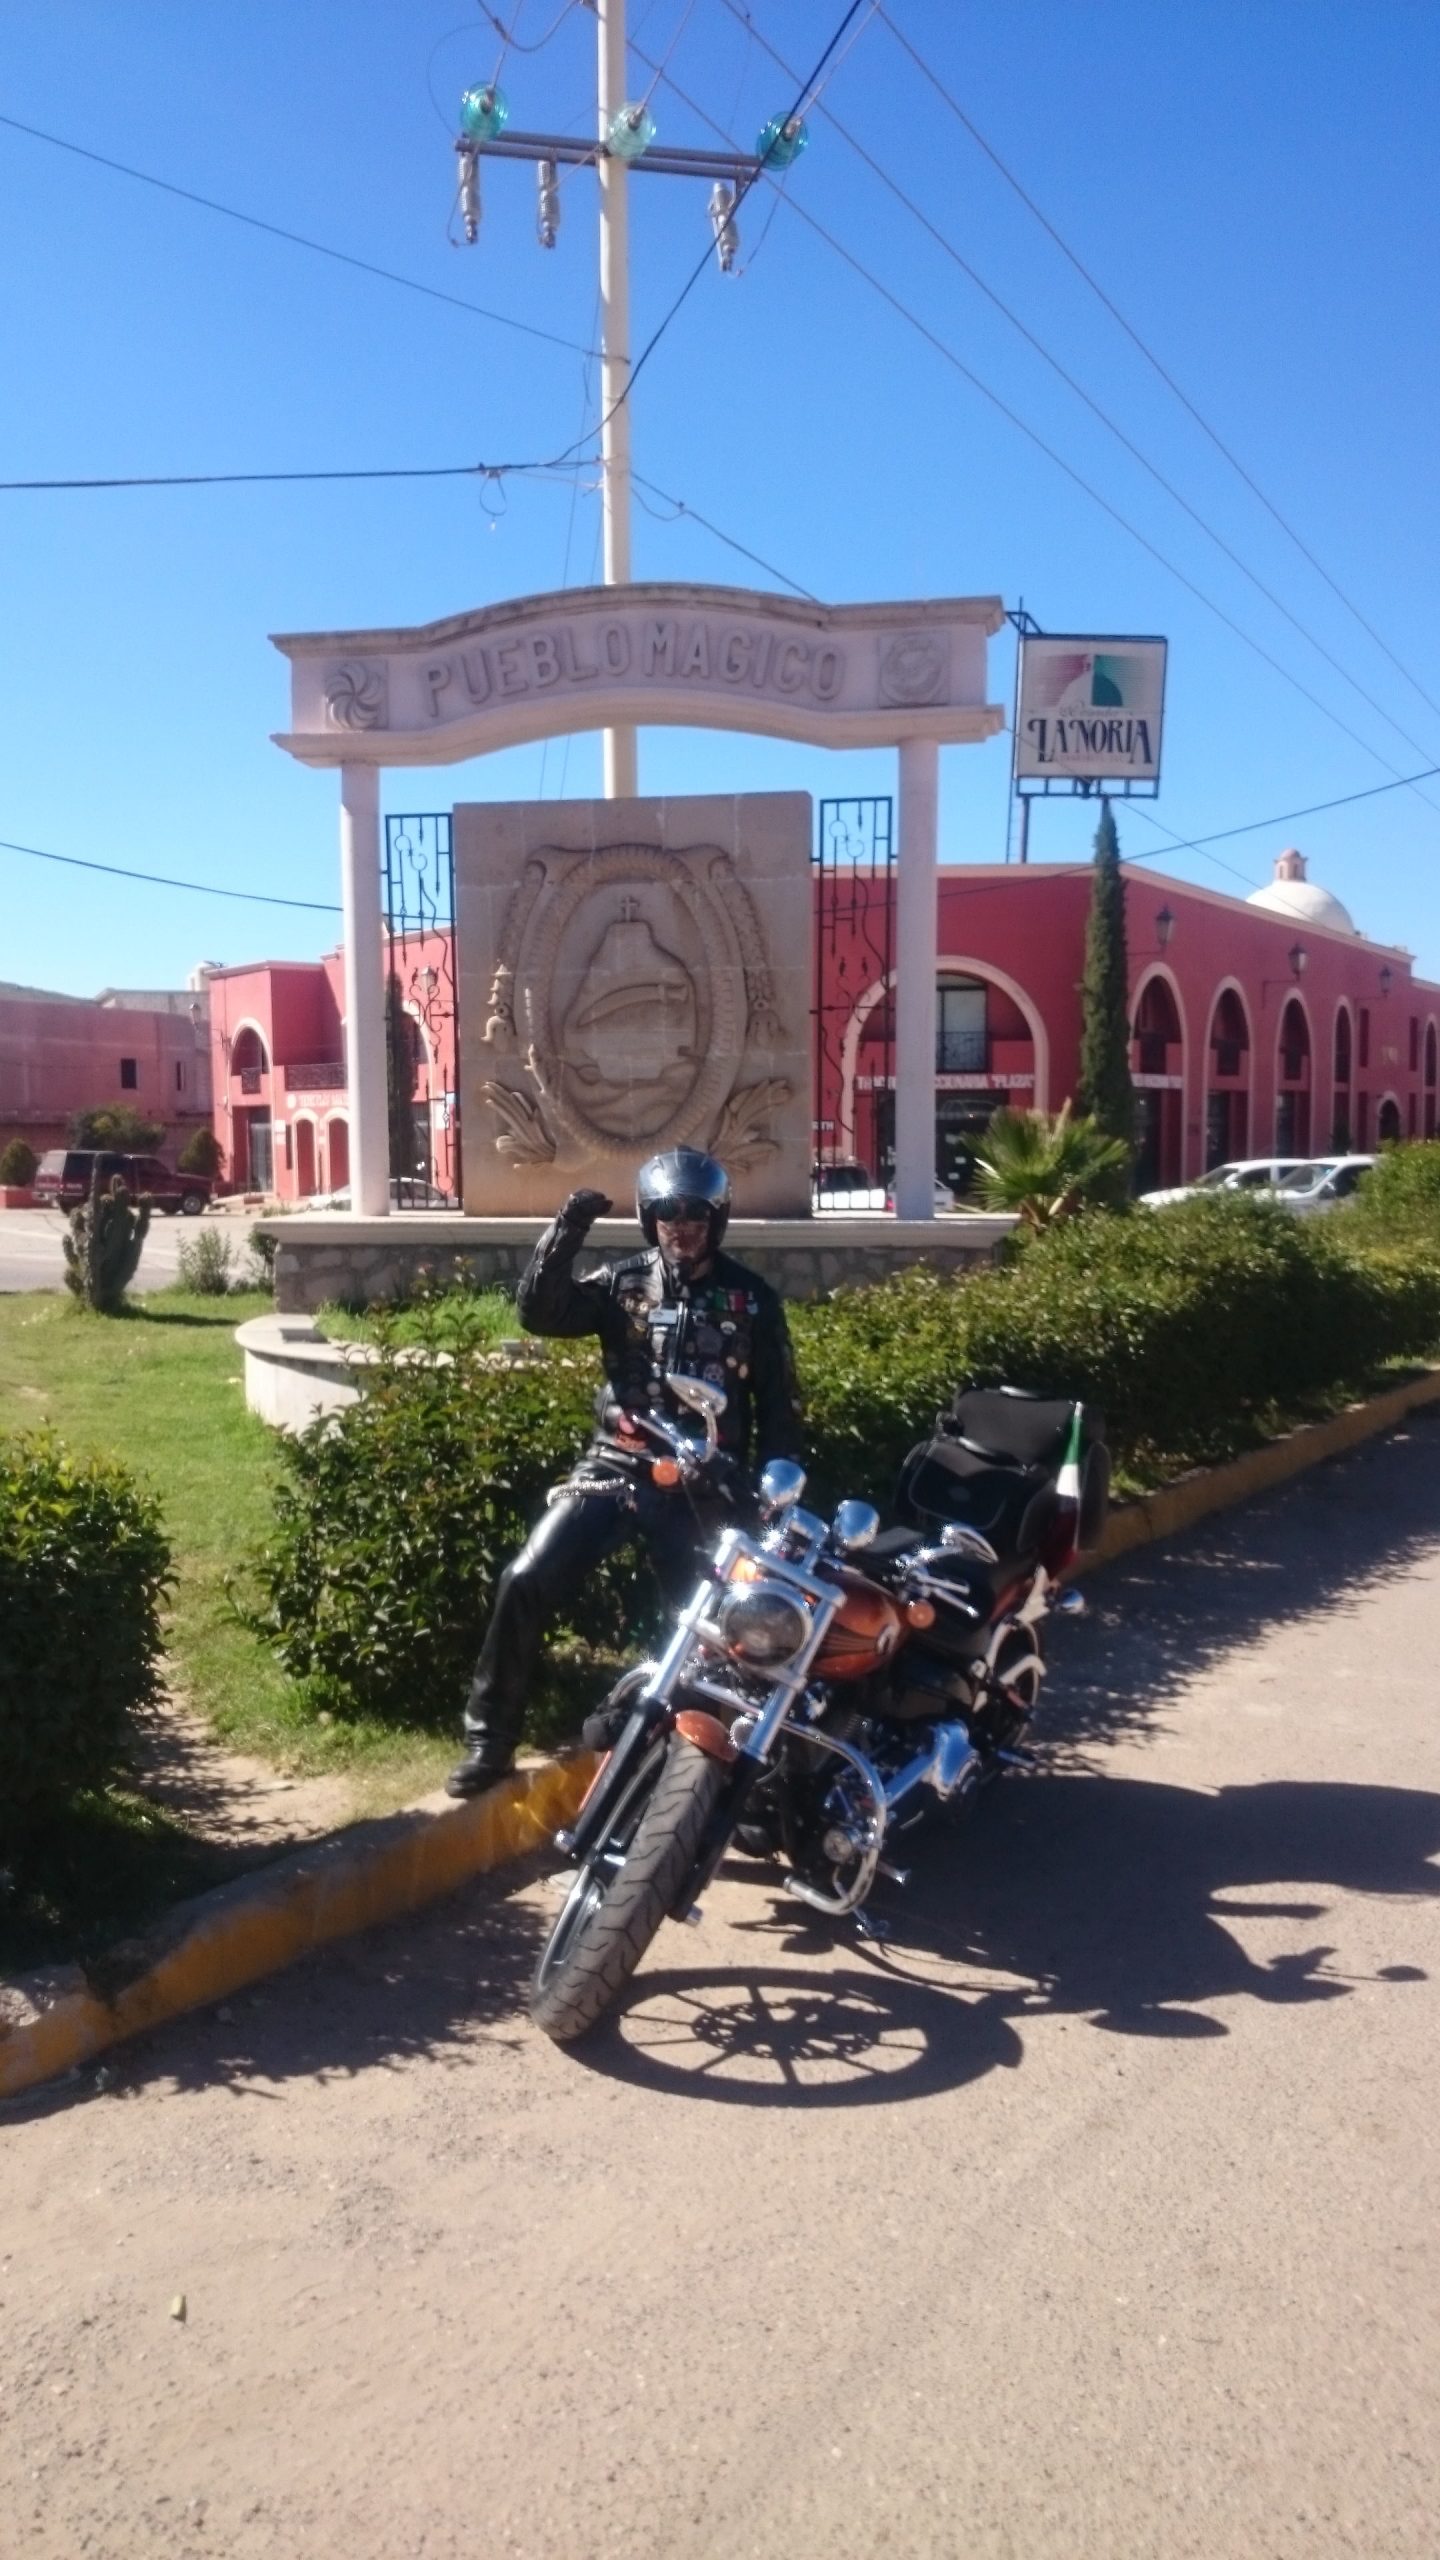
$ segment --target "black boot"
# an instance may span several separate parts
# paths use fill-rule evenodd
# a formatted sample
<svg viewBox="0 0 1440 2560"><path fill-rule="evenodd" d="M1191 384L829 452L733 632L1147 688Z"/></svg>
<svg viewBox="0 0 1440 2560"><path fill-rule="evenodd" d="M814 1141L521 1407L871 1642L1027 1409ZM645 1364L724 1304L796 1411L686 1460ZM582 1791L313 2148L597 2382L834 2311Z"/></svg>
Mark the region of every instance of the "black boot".
<svg viewBox="0 0 1440 2560"><path fill-rule="evenodd" d="M478 1797L514 1774L511 1756L497 1753L494 1743L486 1737L475 1742L445 1779L445 1793L459 1799Z"/></svg>

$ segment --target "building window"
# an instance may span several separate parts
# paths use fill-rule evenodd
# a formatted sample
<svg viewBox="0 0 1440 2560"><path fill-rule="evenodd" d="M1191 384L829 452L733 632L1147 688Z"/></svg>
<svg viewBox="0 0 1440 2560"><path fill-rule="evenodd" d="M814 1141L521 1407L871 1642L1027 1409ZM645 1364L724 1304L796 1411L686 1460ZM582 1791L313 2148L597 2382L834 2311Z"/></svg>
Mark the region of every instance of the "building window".
<svg viewBox="0 0 1440 2560"><path fill-rule="evenodd" d="M132 1057L122 1057L120 1061L120 1089L133 1091L138 1089L138 1061Z"/></svg>
<svg viewBox="0 0 1440 2560"><path fill-rule="evenodd" d="M175 1061L175 1084L177 1092L184 1092L184 1069L182 1061Z"/></svg>
<svg viewBox="0 0 1440 2560"><path fill-rule="evenodd" d="M986 1012L986 989L982 982L958 980L941 981L937 991L937 1072L944 1073L984 1072L988 1067Z"/></svg>

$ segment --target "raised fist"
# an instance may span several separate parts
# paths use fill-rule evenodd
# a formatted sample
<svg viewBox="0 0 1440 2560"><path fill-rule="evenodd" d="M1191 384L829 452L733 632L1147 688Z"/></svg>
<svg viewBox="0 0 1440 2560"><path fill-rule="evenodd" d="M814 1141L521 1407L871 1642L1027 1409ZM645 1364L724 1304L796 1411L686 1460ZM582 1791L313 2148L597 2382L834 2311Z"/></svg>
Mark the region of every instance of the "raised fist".
<svg viewBox="0 0 1440 2560"><path fill-rule="evenodd" d="M613 1205L610 1197L598 1190L581 1188L572 1192L565 1201L559 1214L561 1219L566 1225L584 1230L609 1212Z"/></svg>

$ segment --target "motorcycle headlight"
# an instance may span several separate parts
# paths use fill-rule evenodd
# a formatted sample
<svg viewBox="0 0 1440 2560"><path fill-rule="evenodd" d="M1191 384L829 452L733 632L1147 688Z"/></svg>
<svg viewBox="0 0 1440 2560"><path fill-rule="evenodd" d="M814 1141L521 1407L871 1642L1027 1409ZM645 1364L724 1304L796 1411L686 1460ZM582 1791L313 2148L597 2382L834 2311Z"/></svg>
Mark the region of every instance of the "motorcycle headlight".
<svg viewBox="0 0 1440 2560"><path fill-rule="evenodd" d="M804 1644L810 1632L809 1615L800 1599L778 1582L737 1583L728 1590L718 1612L717 1625L728 1650L746 1663L776 1668L788 1662Z"/></svg>

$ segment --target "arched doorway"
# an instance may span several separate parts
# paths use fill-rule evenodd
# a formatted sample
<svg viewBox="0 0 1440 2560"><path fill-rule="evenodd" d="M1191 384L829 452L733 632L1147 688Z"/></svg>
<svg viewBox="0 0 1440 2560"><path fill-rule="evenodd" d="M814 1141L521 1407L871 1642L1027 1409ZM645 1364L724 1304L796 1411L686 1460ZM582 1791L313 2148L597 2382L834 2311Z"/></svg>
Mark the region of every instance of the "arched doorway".
<svg viewBox="0 0 1440 2560"><path fill-rule="evenodd" d="M347 1187L350 1179L348 1122L344 1117L336 1115L329 1120L326 1133L328 1157L327 1176L329 1189L333 1191Z"/></svg>
<svg viewBox="0 0 1440 2560"><path fill-rule="evenodd" d="M313 1120L298 1117L295 1123L295 1162L297 1195L302 1199L313 1196L318 1187L316 1165L316 1135Z"/></svg>
<svg viewBox="0 0 1440 2560"><path fill-rule="evenodd" d="M1400 1105L1396 1097L1388 1093L1381 1102L1377 1122L1377 1140L1380 1145L1398 1143L1402 1136L1402 1125Z"/></svg>
<svg viewBox="0 0 1440 2560"><path fill-rule="evenodd" d="M1432 1139L1436 1133L1437 1091L1437 1066L1440 1062L1440 1040L1437 1036L1437 1023L1431 1018L1426 1029L1424 1051L1424 1112L1423 1127L1425 1139Z"/></svg>
<svg viewBox="0 0 1440 2560"><path fill-rule="evenodd" d="M1219 990L1212 1010L1207 1051L1205 1170L1246 1157L1249 1144L1250 1098L1250 1033L1247 1013L1239 989L1230 984Z"/></svg>
<svg viewBox="0 0 1440 2560"><path fill-rule="evenodd" d="M1287 998L1281 1015L1277 1047L1275 1149L1277 1156L1306 1157L1311 1144L1311 1043L1308 1016L1300 996L1293 994Z"/></svg>
<svg viewBox="0 0 1440 2560"><path fill-rule="evenodd" d="M1349 1004L1342 998L1337 1008L1334 1032L1332 1071L1333 1091L1331 1144L1336 1153L1345 1153L1350 1151L1352 1118L1351 1090L1353 1074L1353 1035Z"/></svg>
<svg viewBox="0 0 1440 2560"><path fill-rule="evenodd" d="M942 954L937 980L937 1033L935 1079L935 1170L954 1198L973 1183L973 1161L967 1142L980 1134L1001 1105L1045 1109L1048 1101L1048 1051L1043 1016L1021 984L987 962ZM881 1188L890 1188L895 1158L894 976L874 982L855 1003L841 1046L839 1098L833 1113L838 1135L837 1155L861 1164ZM821 1111L828 1110L828 1098L817 1097Z"/></svg>
<svg viewBox="0 0 1440 2560"><path fill-rule="evenodd" d="M245 1022L237 1028L230 1046L229 1063L230 1099L234 1134L232 1176L247 1192L270 1193L274 1187L274 1142L269 1094L270 1058L264 1037L256 1024Z"/></svg>
<svg viewBox="0 0 1440 2560"><path fill-rule="evenodd" d="M1175 1185L1182 1181L1184 1052L1184 1031L1175 991L1166 974L1155 969L1140 988L1132 1025L1131 1068L1136 1104L1136 1188L1141 1192Z"/></svg>

